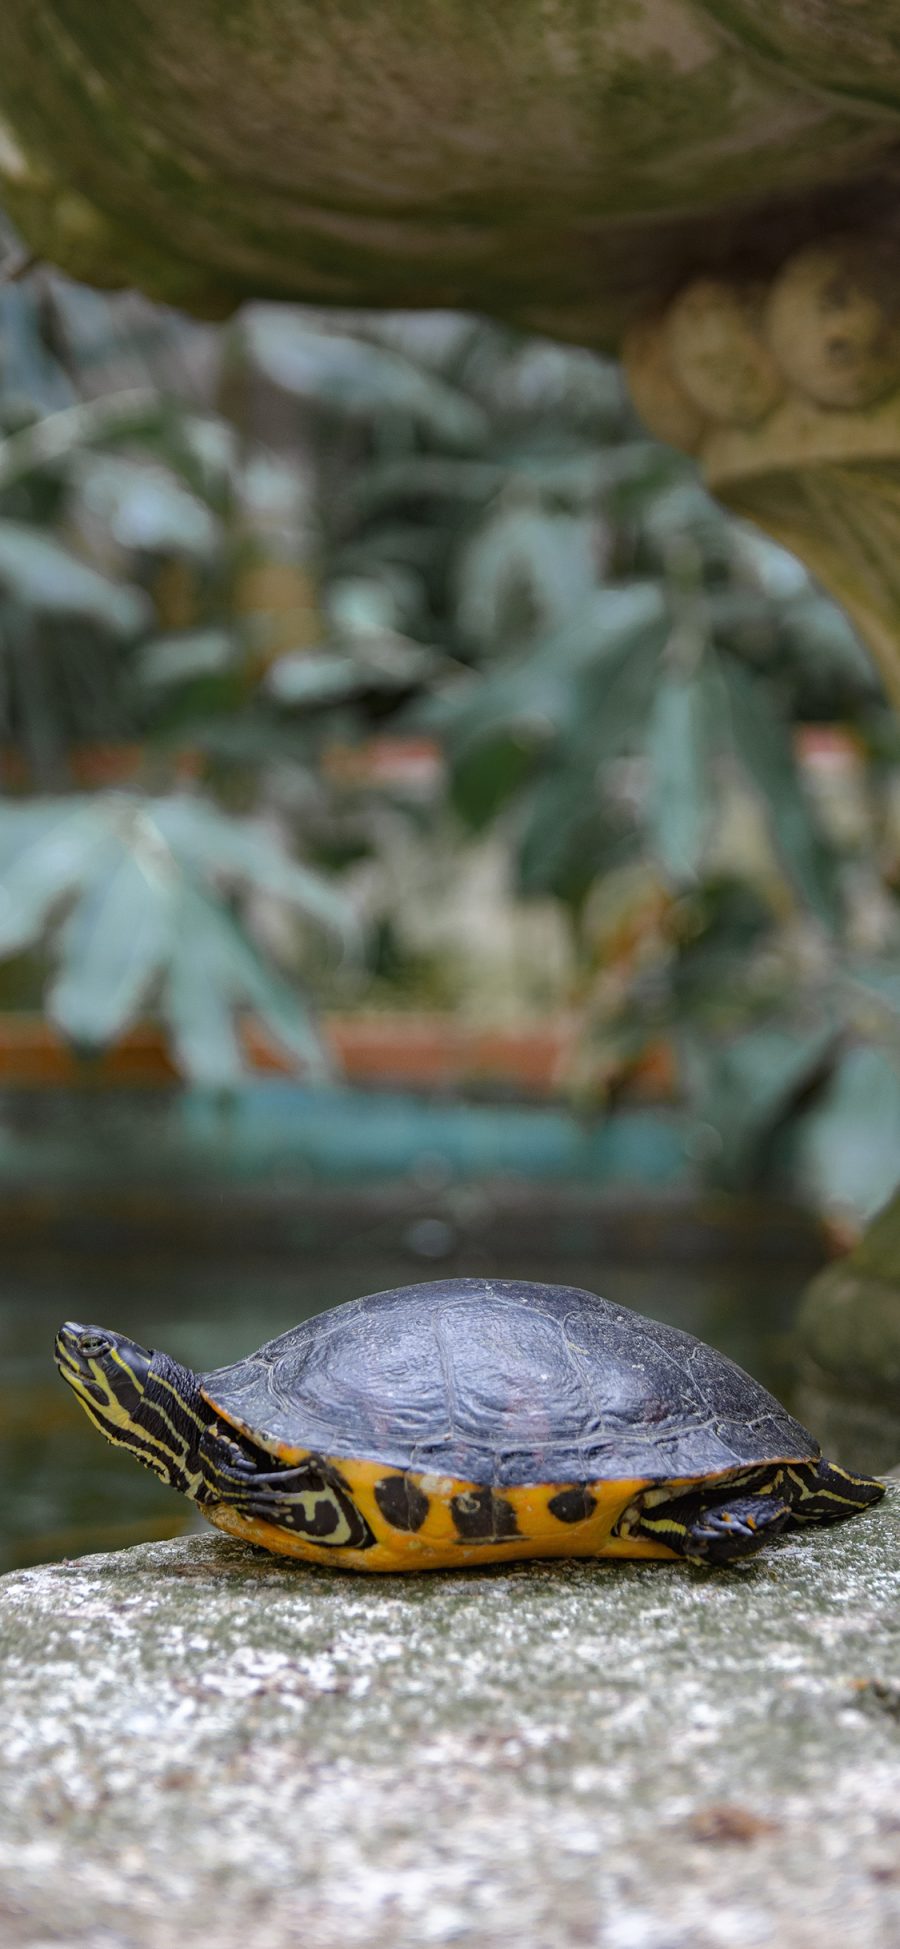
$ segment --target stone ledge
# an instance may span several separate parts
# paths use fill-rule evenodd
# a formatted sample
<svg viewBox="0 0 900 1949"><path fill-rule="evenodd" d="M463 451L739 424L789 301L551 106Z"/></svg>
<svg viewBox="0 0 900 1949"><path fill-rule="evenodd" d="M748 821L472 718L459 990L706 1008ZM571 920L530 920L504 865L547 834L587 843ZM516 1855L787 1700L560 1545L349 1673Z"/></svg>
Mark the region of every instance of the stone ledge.
<svg viewBox="0 0 900 1949"><path fill-rule="evenodd" d="M749 1943L771 1949L878 1949L900 1937L900 1641L900 1486L882 1507L838 1529L779 1540L751 1569L727 1574L663 1565L526 1565L461 1575L371 1580L288 1566L217 1537L196 1537L17 1573L0 1581L0 1805L0 1922L4 1943L106 1949L259 1943L280 1949L416 1949L445 1942L489 1949L583 1945L593 1949L721 1949Z"/></svg>

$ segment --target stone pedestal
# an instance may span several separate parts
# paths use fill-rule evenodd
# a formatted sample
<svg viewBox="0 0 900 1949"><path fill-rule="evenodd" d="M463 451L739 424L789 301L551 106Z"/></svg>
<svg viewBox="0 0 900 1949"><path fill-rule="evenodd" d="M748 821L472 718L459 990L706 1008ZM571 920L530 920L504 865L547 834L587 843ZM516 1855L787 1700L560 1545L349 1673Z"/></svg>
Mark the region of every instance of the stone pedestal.
<svg viewBox="0 0 900 1949"><path fill-rule="evenodd" d="M900 1550L900 1489L880 1506L838 1528L780 1539L744 1572L696 1571L682 1564L533 1564L459 1573L379 1578L303 1568L208 1534L0 1578L0 1931L5 1949L211 1949L441 1949L729 1949L885 1949L900 1938L897 1856Z"/></svg>

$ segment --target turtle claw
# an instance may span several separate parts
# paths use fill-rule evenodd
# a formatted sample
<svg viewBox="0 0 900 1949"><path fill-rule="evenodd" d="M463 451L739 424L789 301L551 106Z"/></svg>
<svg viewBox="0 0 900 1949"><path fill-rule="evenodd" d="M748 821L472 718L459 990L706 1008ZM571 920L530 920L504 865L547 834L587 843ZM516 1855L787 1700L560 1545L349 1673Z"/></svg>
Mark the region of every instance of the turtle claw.
<svg viewBox="0 0 900 1949"><path fill-rule="evenodd" d="M218 1457L227 1462L229 1469L239 1476L248 1479L255 1476L257 1472L256 1465L236 1441L218 1431L216 1437Z"/></svg>
<svg viewBox="0 0 900 1949"><path fill-rule="evenodd" d="M259 1479L258 1466L247 1452L218 1426L214 1424L207 1430L201 1445L201 1458L207 1489L217 1499L244 1499Z"/></svg>

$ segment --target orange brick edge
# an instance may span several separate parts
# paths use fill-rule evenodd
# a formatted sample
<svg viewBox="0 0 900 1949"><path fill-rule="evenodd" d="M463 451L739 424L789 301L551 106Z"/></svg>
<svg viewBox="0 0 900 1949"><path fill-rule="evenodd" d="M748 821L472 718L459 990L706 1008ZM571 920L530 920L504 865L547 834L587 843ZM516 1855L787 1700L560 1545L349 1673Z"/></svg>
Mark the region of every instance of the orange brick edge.
<svg viewBox="0 0 900 1949"><path fill-rule="evenodd" d="M547 1099L562 1094L573 1062L579 1031L579 1023L565 1016L515 1028L465 1024L446 1014L326 1015L321 1026L338 1071L352 1084L425 1090L478 1086ZM0 1014L0 1086L20 1088L85 1087L112 1088L157 1087L178 1082L179 1076L163 1031L153 1023L139 1024L97 1057L80 1057L39 1015ZM668 1044L653 1044L630 1073L628 1094L646 1099L671 1099L675 1089L674 1060ZM250 1072L261 1075L297 1075L296 1067L254 1020L248 1018L240 1031Z"/></svg>

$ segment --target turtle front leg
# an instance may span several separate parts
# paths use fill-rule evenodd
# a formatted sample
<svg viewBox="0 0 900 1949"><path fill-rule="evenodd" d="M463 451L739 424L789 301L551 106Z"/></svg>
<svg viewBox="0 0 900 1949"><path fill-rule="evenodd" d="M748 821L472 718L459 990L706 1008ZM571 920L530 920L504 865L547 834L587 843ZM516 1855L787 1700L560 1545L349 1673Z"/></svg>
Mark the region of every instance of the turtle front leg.
<svg viewBox="0 0 900 1949"><path fill-rule="evenodd" d="M204 1432L200 1447L200 1457L206 1499L224 1501L242 1507L249 1500L260 1470L260 1460L214 1424Z"/></svg>
<svg viewBox="0 0 900 1949"><path fill-rule="evenodd" d="M852 1474L824 1458L812 1462L785 1466L783 1479L785 1495L790 1499L792 1521L798 1524L835 1522L844 1520L881 1499L885 1493L885 1485L876 1479Z"/></svg>
<svg viewBox="0 0 900 1949"><path fill-rule="evenodd" d="M307 1537L323 1546L367 1548L376 1540L341 1476L320 1457L312 1457L296 1466L271 1464L271 1457L245 1450L219 1429L213 1429L206 1440L203 1455L205 1477L212 1496L252 1520Z"/></svg>
<svg viewBox="0 0 900 1949"><path fill-rule="evenodd" d="M204 1436L201 1452L205 1484L210 1498L229 1504L243 1514L271 1522L285 1522L287 1501L299 1484L302 1491L309 1490L311 1472L308 1464L292 1469L284 1465L272 1466L272 1458L263 1451L234 1439L219 1426L213 1425ZM315 1475L316 1486L320 1485L322 1477Z"/></svg>
<svg viewBox="0 0 900 1949"><path fill-rule="evenodd" d="M771 1537L779 1533L791 1519L792 1510L780 1493L712 1493L697 1489L679 1497L657 1499L659 1492L653 1492L620 1529L618 1533L663 1544L674 1553L694 1563L726 1565L757 1553Z"/></svg>

